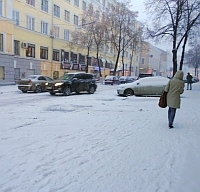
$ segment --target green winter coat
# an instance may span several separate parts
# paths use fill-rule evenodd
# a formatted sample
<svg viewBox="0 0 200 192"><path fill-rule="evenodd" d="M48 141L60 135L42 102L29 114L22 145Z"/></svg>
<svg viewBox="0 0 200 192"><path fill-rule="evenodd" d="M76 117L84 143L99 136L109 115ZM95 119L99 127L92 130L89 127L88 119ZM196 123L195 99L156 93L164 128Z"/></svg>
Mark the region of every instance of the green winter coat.
<svg viewBox="0 0 200 192"><path fill-rule="evenodd" d="M183 72L184 71L177 71L173 78L169 81L164 90L167 92L168 92L167 95L167 106L173 108L180 108L180 103L181 101L180 96L184 91Z"/></svg>

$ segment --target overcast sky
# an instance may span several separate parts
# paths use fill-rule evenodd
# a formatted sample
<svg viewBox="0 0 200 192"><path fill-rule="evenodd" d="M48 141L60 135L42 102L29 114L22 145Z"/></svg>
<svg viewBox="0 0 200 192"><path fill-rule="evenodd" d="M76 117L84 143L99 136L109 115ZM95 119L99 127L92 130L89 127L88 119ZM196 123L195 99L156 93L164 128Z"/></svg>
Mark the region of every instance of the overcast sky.
<svg viewBox="0 0 200 192"><path fill-rule="evenodd" d="M144 1L146 0L137 1L139 0L131 0L132 4L132 10L137 11L138 11L138 16L137 20L143 22L143 23L147 22L147 18L148 18L146 12L145 13L145 8ZM151 44L164 50L169 50L169 48L171 45L170 43L166 43L166 42L163 44L164 43L156 44L152 41ZM148 24L150 22L148 19Z"/></svg>
<svg viewBox="0 0 200 192"><path fill-rule="evenodd" d="M141 1L135 0L133 0L131 1L133 6L132 5L132 9L135 11L136 11L140 12L138 14L138 19L139 21L143 21L146 20L147 16L146 18L145 9L145 8L143 0Z"/></svg>

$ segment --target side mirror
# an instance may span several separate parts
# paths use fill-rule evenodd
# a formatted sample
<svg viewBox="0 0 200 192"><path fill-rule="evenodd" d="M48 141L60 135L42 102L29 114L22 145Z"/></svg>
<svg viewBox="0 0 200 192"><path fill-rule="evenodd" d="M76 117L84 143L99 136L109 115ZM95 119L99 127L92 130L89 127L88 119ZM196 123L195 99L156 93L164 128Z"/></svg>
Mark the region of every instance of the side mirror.
<svg viewBox="0 0 200 192"><path fill-rule="evenodd" d="M136 84L139 85L139 82Z"/></svg>
<svg viewBox="0 0 200 192"><path fill-rule="evenodd" d="M73 81L77 81L78 79L77 78L73 78Z"/></svg>

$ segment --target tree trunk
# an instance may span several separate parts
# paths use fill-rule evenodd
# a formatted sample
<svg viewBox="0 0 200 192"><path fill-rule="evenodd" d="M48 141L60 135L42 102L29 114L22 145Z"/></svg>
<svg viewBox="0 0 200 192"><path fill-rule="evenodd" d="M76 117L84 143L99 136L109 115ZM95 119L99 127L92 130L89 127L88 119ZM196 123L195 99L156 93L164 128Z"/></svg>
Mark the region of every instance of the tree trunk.
<svg viewBox="0 0 200 192"><path fill-rule="evenodd" d="M89 60L89 45L87 48L87 58L86 69L86 73L88 73Z"/></svg>
<svg viewBox="0 0 200 192"><path fill-rule="evenodd" d="M101 70L100 62L99 62L98 49L97 50L97 55L96 53L98 66L99 67L99 71L100 79L102 77Z"/></svg>
<svg viewBox="0 0 200 192"><path fill-rule="evenodd" d="M173 65L173 77L177 71L177 50L175 47L172 51L173 59L172 57Z"/></svg>
<svg viewBox="0 0 200 192"><path fill-rule="evenodd" d="M112 75L116 75L116 72L118 64L120 52L118 50L118 52L115 65L114 72L113 71L114 74Z"/></svg>
<svg viewBox="0 0 200 192"><path fill-rule="evenodd" d="M182 47L182 51L180 65L179 70L182 70L184 58L186 45L188 37L187 33L184 39L184 42Z"/></svg>

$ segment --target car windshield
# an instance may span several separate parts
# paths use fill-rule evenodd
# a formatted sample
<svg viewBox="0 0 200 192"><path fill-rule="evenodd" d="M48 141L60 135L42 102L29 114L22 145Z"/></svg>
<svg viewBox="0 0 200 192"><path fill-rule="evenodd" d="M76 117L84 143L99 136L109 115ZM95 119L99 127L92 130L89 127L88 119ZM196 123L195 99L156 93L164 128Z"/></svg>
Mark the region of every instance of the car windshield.
<svg viewBox="0 0 200 192"><path fill-rule="evenodd" d="M65 74L58 79L60 80L71 80L74 76L74 74L66 74L68 73Z"/></svg>
<svg viewBox="0 0 200 192"><path fill-rule="evenodd" d="M39 76L29 75L31 76L27 76L27 79L35 79Z"/></svg>

